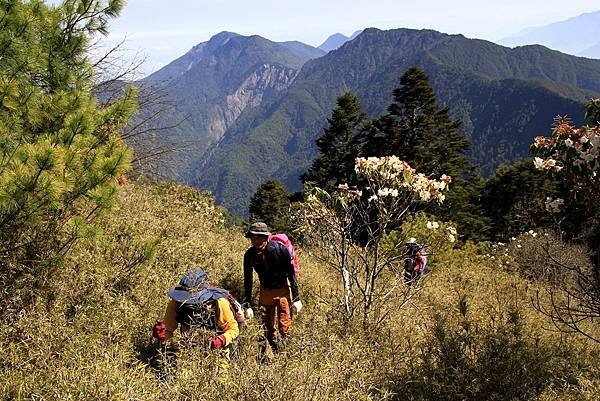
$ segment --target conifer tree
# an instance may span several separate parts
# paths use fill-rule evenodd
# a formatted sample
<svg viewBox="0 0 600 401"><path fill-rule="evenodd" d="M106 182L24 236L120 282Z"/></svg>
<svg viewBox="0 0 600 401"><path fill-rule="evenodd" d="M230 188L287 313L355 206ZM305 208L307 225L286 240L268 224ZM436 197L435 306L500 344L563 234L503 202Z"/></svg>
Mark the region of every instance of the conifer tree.
<svg viewBox="0 0 600 401"><path fill-rule="evenodd" d="M435 93L425 72L418 68L414 67L406 71L400 79L400 87L396 88L393 93L394 101L388 108L388 113L374 121L372 128L368 134L363 156L378 156L395 155L409 163L413 168L426 174L437 176L443 174L447 174L455 177L467 171L469 164L465 153L469 147L469 142L459 131L460 122L449 118L449 108L439 108Z"/></svg>
<svg viewBox="0 0 600 401"><path fill-rule="evenodd" d="M56 265L54 257L64 254L76 240L90 231L90 222L101 212L114 204L118 188L117 178L129 167L130 151L119 135L119 129L125 125L136 108L135 92L131 89L125 90L122 99L102 108L91 92L93 73L88 57L88 46L93 35L106 33L108 21L119 13L123 6L123 0L66 0L58 6L50 6L39 0L8 0L0 3L0 273L4 282L33 274L38 277Z"/></svg>
<svg viewBox="0 0 600 401"><path fill-rule="evenodd" d="M479 204L479 193L481 189L481 179L475 174L467 158L466 153L470 146L469 142L459 131L460 121L450 119L448 108L440 108L434 91L425 72L414 66L405 72L400 79L400 86L393 91L394 100L387 113L374 121L368 134L363 149L363 156L384 156L395 155L407 162L418 171L436 178L444 174L452 176L453 182L443 205L434 207L428 211L447 221L452 221L458 225L459 232L467 238L484 239L487 222Z"/></svg>
<svg viewBox="0 0 600 401"><path fill-rule="evenodd" d="M310 182L323 189L330 191L336 188L340 184L354 184L355 175L354 170L355 159L359 156L363 131L368 124L367 115L363 112L358 98L349 91L337 98L337 106L332 113L332 117L328 119L329 127L324 129L323 135L317 139L317 145L321 154L314 161L308 172L301 177L304 183Z"/></svg>
<svg viewBox="0 0 600 401"><path fill-rule="evenodd" d="M261 184L250 200L249 213L250 221L260 221L264 222L274 231L290 233L291 229L290 213L291 197L292 195L282 183L275 179L268 179Z"/></svg>
<svg viewBox="0 0 600 401"><path fill-rule="evenodd" d="M552 219L545 209L545 201L547 196L555 196L561 193L558 183L535 169L531 159L527 159L507 166L500 166L492 177L487 180L483 189L481 202L485 213L490 219L491 239L498 241L504 241L511 237L516 236L528 230L551 225Z"/></svg>

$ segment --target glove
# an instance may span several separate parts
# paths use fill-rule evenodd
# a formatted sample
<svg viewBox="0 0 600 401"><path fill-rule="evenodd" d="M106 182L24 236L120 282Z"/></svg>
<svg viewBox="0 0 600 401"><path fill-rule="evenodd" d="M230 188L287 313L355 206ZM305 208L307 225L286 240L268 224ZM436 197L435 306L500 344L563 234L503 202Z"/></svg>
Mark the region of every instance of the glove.
<svg viewBox="0 0 600 401"><path fill-rule="evenodd" d="M252 308L247 308L245 311L246 318L248 319L252 319L254 317L254 313Z"/></svg>
<svg viewBox="0 0 600 401"><path fill-rule="evenodd" d="M153 337L157 339L160 343L161 342L165 341L166 327L164 322L162 321L157 321L155 325L153 327Z"/></svg>
<svg viewBox="0 0 600 401"><path fill-rule="evenodd" d="M295 313L299 313L303 306L300 300L296 300L298 301L293 302L292 307Z"/></svg>
<svg viewBox="0 0 600 401"><path fill-rule="evenodd" d="M209 342L210 344L210 348L213 349L219 349L226 345L226 338L222 335L218 335L210 338Z"/></svg>

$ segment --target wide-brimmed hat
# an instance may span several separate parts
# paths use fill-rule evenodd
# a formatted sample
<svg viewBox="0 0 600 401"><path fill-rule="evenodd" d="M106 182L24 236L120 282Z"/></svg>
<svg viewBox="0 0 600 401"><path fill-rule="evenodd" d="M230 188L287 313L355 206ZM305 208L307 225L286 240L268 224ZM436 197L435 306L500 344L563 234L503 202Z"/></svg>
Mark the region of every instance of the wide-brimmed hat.
<svg viewBox="0 0 600 401"><path fill-rule="evenodd" d="M197 297L198 293L207 288L208 288L207 275L201 268L195 268L188 271L180 280L177 287L169 289L167 293L169 297L178 302L195 303L190 301Z"/></svg>
<svg viewBox="0 0 600 401"><path fill-rule="evenodd" d="M251 224L248 231L246 232L245 237L248 238L252 235L258 235L267 236L271 235L271 234L267 226L264 222L256 222L256 223Z"/></svg>
<svg viewBox="0 0 600 401"><path fill-rule="evenodd" d="M200 268L193 268L187 272L184 276L182 276L177 287L172 288L167 291L168 296L175 301L179 303L183 303L193 305L197 305L220 298L227 298L229 295L228 291L221 288L213 287L209 286L207 274Z"/></svg>

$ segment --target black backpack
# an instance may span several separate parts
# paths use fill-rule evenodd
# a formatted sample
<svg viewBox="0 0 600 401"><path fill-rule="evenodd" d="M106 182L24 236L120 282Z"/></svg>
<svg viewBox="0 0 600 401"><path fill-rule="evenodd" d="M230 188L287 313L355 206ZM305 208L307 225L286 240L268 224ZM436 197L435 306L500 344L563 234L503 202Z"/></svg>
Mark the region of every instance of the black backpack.
<svg viewBox="0 0 600 401"><path fill-rule="evenodd" d="M202 327L217 332L219 329L217 323L219 318L217 314L218 308L218 300L214 300L202 304L178 303L176 319L178 323L192 327ZM246 326L243 306L229 293L227 298L231 310L237 323L240 331Z"/></svg>

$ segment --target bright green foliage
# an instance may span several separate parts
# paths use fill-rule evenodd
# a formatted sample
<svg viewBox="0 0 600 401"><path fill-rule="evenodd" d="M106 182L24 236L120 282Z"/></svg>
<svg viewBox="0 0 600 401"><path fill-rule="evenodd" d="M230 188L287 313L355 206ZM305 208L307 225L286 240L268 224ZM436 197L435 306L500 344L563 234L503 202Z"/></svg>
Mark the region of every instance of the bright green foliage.
<svg viewBox="0 0 600 401"><path fill-rule="evenodd" d="M403 222L402 229L397 231L395 230L386 235L382 243L382 248L385 253L392 254L401 259L406 250L404 246L398 247L399 244L404 245L406 238L414 237L419 244L426 245L426 253L428 254L427 271L431 271L435 269L437 265L437 261L444 258L447 253L452 252L458 236L456 229L452 223L440 221L434 216L422 212L418 212L410 217Z"/></svg>
<svg viewBox="0 0 600 401"><path fill-rule="evenodd" d="M315 185L330 192L336 189L339 184L347 184L356 185L354 170L355 159L359 156L361 145L361 135L369 121L366 115L362 110L359 100L354 94L348 92L337 98L337 107L333 110L332 117L328 119L329 127L324 129L323 135L316 141L320 154L314 161L308 172L301 177L303 182L311 182Z"/></svg>
<svg viewBox="0 0 600 401"><path fill-rule="evenodd" d="M125 91L123 98L108 107L101 108L91 92L92 70L87 58L87 48L92 35L106 32L107 22L121 11L124 1L69 0L53 8L40 1L0 1L0 256L0 264L10 263L16 269L3 269L3 274L28 273L35 266L52 256L63 254L78 237L91 231L86 226L100 212L113 206L117 192L116 178L129 168L130 152L118 134L119 128L126 124L136 108L135 93L131 90Z"/></svg>
<svg viewBox="0 0 600 401"><path fill-rule="evenodd" d="M274 179L269 179L262 183L258 188L256 193L251 197L249 211L250 221L262 221L266 223L273 232L291 232L290 208L291 202L291 195L282 183Z"/></svg>

